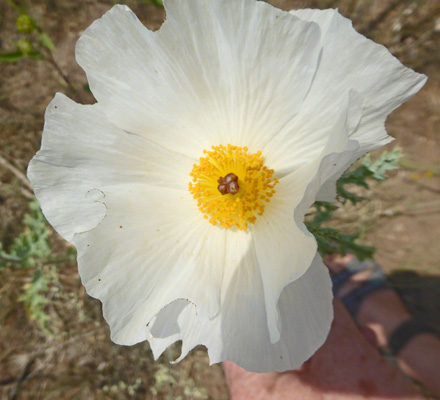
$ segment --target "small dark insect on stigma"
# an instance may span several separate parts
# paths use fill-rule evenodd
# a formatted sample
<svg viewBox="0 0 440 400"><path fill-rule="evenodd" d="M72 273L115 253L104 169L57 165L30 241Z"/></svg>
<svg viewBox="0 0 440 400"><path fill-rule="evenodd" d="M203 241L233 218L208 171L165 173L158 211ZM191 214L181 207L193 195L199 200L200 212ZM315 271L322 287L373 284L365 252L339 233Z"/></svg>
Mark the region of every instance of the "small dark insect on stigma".
<svg viewBox="0 0 440 400"><path fill-rule="evenodd" d="M219 184L218 187L219 192L223 195L230 194L234 195L238 193L239 189L238 180L238 176L233 173L228 173L224 178L222 177L219 178L218 181Z"/></svg>

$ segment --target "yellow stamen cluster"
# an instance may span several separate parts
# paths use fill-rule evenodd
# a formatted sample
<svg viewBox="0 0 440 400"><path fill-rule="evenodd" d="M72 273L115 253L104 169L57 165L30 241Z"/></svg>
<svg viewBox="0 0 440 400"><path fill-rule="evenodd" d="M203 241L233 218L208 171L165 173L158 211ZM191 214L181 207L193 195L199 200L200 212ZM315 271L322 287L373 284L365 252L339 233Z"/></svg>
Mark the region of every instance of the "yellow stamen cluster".
<svg viewBox="0 0 440 400"><path fill-rule="evenodd" d="M246 230L249 223L255 223L257 217L263 215L266 204L275 193L274 187L278 182L278 178L273 178L274 170L269 169L265 166L261 151L253 154L247 154L248 148L229 145L212 146L212 151L204 150L204 157L200 158L199 164L194 164L191 174L192 180L189 184L189 191L197 201L198 207L211 224L229 228L234 226L241 230ZM238 192L231 193L219 192L219 185L228 174L234 174L238 179Z"/></svg>

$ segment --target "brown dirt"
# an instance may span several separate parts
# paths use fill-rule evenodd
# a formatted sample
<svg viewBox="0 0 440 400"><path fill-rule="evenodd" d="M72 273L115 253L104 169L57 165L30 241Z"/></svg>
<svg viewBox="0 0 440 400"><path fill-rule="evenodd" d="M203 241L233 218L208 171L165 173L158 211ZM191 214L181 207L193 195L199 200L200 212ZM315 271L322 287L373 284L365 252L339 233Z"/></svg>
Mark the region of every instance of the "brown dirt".
<svg viewBox="0 0 440 400"><path fill-rule="evenodd" d="M368 36L385 45L404 63L429 76L428 83L420 93L391 115L387 123L388 132L397 139L389 148L400 146L405 154L401 170L393 173L388 181L378 185L374 184L368 194L370 200L340 212L335 224L349 231L363 231L362 241L377 248L376 258L384 267L413 311L434 321L440 326L438 308L440 304L440 212L440 135L440 8L437 2L427 0L411 1L372 0L367 2L358 0L271 0L271 4L286 9L309 7L339 7L340 11L354 20L355 27ZM31 278L31 273L23 270L0 270L0 399L121 399L125 398L170 399L228 399L228 393L221 368L217 366L208 367L205 349L197 349L179 365L169 365L166 359L171 359L176 349L172 349L158 362L153 362L151 353L146 343L129 348L116 346L110 342L108 329L102 319L99 302L88 297L82 288L74 265L67 264L56 268L56 278L50 289L50 311L55 337L47 338L27 316L22 304L17 300L24 286ZM23 173L29 161L40 145L44 110L56 91L63 92L81 103L94 103L93 95L83 90L87 78L74 59L75 42L83 30L113 5L112 1L77 0L73 1L36 0L27 2L28 11L50 35L57 47L54 57L65 75L78 89L73 91L53 68L42 61L24 60L11 64L0 64L0 156ZM21 220L27 209L29 189L11 170L0 165L0 239L6 249L22 228ZM15 30L15 13L7 2L0 2L0 52L12 50L11 42L20 38ZM125 1L149 28L158 29L164 18L164 11L142 0ZM54 248L64 248L64 243L54 234Z"/></svg>

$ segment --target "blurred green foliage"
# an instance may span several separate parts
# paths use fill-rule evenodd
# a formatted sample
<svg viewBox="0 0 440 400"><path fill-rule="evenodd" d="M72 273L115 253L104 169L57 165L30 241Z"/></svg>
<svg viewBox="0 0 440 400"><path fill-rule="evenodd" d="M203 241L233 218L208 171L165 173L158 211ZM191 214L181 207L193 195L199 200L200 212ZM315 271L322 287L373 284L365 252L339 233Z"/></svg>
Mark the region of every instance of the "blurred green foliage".
<svg viewBox="0 0 440 400"><path fill-rule="evenodd" d="M24 286L23 291L19 298L25 305L29 319L35 320L41 329L47 334L51 334L51 330L48 326L49 318L44 308L48 301L46 295L49 289L49 284L51 279L51 275L46 266L53 258L49 239L51 234L37 200L34 200L29 203L30 212L24 216L23 223L25 227L23 232L14 239L9 252L5 251L0 242L0 269L11 268L33 270L33 276L32 281Z"/></svg>
<svg viewBox="0 0 440 400"><path fill-rule="evenodd" d="M49 327L50 318L44 309L44 307L48 302L46 294L49 290L50 277L49 274L45 273L40 269L36 269L31 283L24 286L24 291L19 298L25 305L28 317L31 321L34 320L38 323L39 327L48 335L52 335L52 331Z"/></svg>
<svg viewBox="0 0 440 400"><path fill-rule="evenodd" d="M36 28L36 24L34 20L29 16L25 14L20 14L16 21L16 26L18 31L26 34L30 34Z"/></svg>
<svg viewBox="0 0 440 400"><path fill-rule="evenodd" d="M163 2L162 0L142 0L146 3L149 3L154 5L158 7L164 7Z"/></svg>
<svg viewBox="0 0 440 400"><path fill-rule="evenodd" d="M25 214L23 221L25 228L23 232L17 237L14 240L9 253L5 253L0 242L0 269L9 266L20 268L39 267L44 260L48 260L51 255L51 251L49 238L51 233L46 224L46 220L41 211L40 206L37 200L34 200L29 203L30 213Z"/></svg>
<svg viewBox="0 0 440 400"><path fill-rule="evenodd" d="M383 181L387 179L386 173L387 171L397 169L399 166L399 161L403 155L399 148L395 148L392 152L383 152L379 159L373 163L371 160L370 154L366 155L363 161L363 165L367 167L372 174L372 178L377 181Z"/></svg>
<svg viewBox="0 0 440 400"><path fill-rule="evenodd" d="M372 162L369 154L365 156L362 163L354 170L346 173L338 180L337 187L337 194L340 199L349 201L353 204L355 204L365 199L346 190L345 185L352 184L366 188L369 188L367 181L368 178L378 181L383 181L387 179L385 172L398 168L398 164L399 160L402 156L401 150L397 148L390 152L384 152L377 161Z"/></svg>
<svg viewBox="0 0 440 400"><path fill-rule="evenodd" d="M25 4L23 3L19 6L12 0L8 0L8 2L17 13L16 26L17 31L20 32L21 36L18 42L12 42L15 46L15 50L8 52L0 53L0 62L16 62L23 58L28 57L32 59L43 60L47 55L47 51L51 51L55 50L55 45L47 33L27 14Z"/></svg>
<svg viewBox="0 0 440 400"><path fill-rule="evenodd" d="M343 234L337 229L321 226L327 221L331 220L334 211L340 207L330 203L320 202L315 202L313 210L308 216L306 223L307 228L316 237L319 252L323 256L334 253L344 254L351 253L361 260L372 257L375 249L373 247L361 245L355 242L359 237L359 233L349 235ZM350 203L355 204L366 199L346 189L347 185L369 188L368 179L372 179L378 181L383 181L387 179L386 172L397 168L399 160L402 156L401 150L397 148L389 152L385 152L373 163L370 156L366 156L360 164L353 170L347 172L337 181L337 195L340 202L340 206Z"/></svg>

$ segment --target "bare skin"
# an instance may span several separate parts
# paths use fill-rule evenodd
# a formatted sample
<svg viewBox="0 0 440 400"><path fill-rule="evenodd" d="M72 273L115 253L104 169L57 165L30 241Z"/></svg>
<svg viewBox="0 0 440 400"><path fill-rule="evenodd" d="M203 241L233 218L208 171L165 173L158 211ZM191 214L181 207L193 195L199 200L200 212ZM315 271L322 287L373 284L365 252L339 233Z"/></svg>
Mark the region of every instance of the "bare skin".
<svg viewBox="0 0 440 400"><path fill-rule="evenodd" d="M382 357L363 337L340 301L334 300L335 316L330 333L325 343L300 369L283 373L275 373L259 374L246 371L231 362L224 362L223 365L232 400L293 399L299 399L303 400L316 399L324 400L331 399L388 399L392 398L407 399L423 399L423 397L403 375Z"/></svg>
<svg viewBox="0 0 440 400"><path fill-rule="evenodd" d="M374 334L378 348L383 348L388 346L390 336L400 324L412 318L411 314L407 311L402 301L395 291L391 289L372 292L361 305L356 320L362 331L371 330ZM440 398L440 380L438 379L440 362L440 339L431 334L421 334L412 338L402 349L396 357L397 363L401 370L421 383ZM337 255L328 256L324 261L329 268L331 273L339 273L353 258L352 254L344 257ZM353 276L341 289L337 296L340 297L352 290L368 277L369 271L364 271Z"/></svg>
<svg viewBox="0 0 440 400"><path fill-rule="evenodd" d="M412 318L398 295L391 288L370 293L362 303L356 318L357 327L338 298L334 300L335 316L330 333L325 344L300 369L283 373L260 374L247 372L231 362L224 362L223 364L232 400L258 399L324 399L388 399L392 398L407 399L422 399L423 397L399 370L395 368L378 353L371 345L380 348L387 347L390 335L401 323ZM438 367L440 363L440 340L432 334L420 334L411 339L401 350L395 359L401 370L424 385L440 398L440 381L438 377ZM351 255L346 256L332 255L324 259L332 274L340 272L353 259ZM361 284L371 272L363 271L351 277L342 287L336 297L343 296Z"/></svg>

